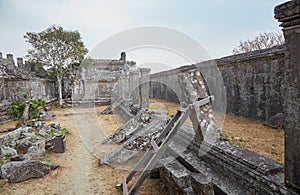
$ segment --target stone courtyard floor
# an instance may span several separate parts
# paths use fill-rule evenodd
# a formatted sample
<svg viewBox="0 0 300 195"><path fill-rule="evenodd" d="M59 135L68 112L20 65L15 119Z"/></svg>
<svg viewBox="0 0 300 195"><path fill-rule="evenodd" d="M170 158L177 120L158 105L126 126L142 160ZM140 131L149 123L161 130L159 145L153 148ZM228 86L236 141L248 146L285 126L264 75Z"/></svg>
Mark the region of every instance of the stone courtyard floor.
<svg viewBox="0 0 300 195"><path fill-rule="evenodd" d="M123 194L115 188L116 184L121 182L123 177L127 175L129 171L124 170L106 165L102 166L98 166L98 158L88 148L79 131L77 130L78 126L75 121L72 108L60 109L57 108L50 111L57 115L54 120L46 123L56 122L60 123L62 128L67 128L71 133L67 138L67 148L66 152L62 154L54 153L46 153L44 160L58 164L61 167L40 179L33 179L20 183L14 184L10 184L5 180L0 180L0 194ZM282 162L284 157L284 133L283 129L275 130L265 126L259 122L230 115L226 115L224 120L223 131L227 140L237 145ZM104 134L109 135L123 124L113 115L95 115L98 121L100 121ZM147 179L141 188L140 194L168 194L162 187L163 185L160 179ZM166 112L170 114L175 113L179 105L161 100L150 99L150 108ZM11 127L15 125L14 121L0 126L0 129ZM97 107L95 110L98 113L107 107ZM86 124L95 122L87 119ZM221 116L217 113L217 119ZM94 145L100 144L101 140Z"/></svg>

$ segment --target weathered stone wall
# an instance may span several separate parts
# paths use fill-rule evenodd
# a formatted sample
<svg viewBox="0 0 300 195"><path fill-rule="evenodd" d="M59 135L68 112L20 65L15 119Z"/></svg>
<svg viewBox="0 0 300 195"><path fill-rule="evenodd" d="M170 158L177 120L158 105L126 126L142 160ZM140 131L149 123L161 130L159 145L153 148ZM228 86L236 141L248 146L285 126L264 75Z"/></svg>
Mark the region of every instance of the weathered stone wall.
<svg viewBox="0 0 300 195"><path fill-rule="evenodd" d="M251 52L222 58L200 63L195 65L181 67L173 70L157 73L150 75L150 97L154 98L165 99L169 101L177 102L182 101L182 93L178 83L178 74L186 71L196 66L201 69L201 71L204 75L208 75L211 70L217 65L222 75L227 95L227 113L263 121L268 121L269 118L278 113L283 111L283 91L284 61L285 49L283 45L269 49Z"/></svg>
<svg viewBox="0 0 300 195"><path fill-rule="evenodd" d="M109 104L114 95L112 90L114 87L120 76L122 71L121 71L126 62L126 58L118 60L111 60L89 59L82 63L76 73L76 78L74 82L73 91L73 96L72 98L73 102L77 102L90 101L96 102L100 104Z"/></svg>
<svg viewBox="0 0 300 195"><path fill-rule="evenodd" d="M17 58L17 67L15 64L12 54L7 54L7 58L2 58L2 53L1 52L0 59L0 87L1 85L0 94L0 103L2 104L4 100L8 102L12 100L15 100L22 96L22 94L28 94L30 93L33 97L38 98L42 98L48 100L52 99L57 97L57 91L55 82L48 79L36 77L34 72L31 71L30 66L27 62L23 63L23 58Z"/></svg>
<svg viewBox="0 0 300 195"><path fill-rule="evenodd" d="M13 100L20 99L18 98L22 96L22 94L26 94L31 93L31 95L35 98L42 98L46 100L49 100L55 98L57 94L57 90L56 85L54 81L50 81L46 79L34 78L33 78L29 80L16 80L6 79L5 82L5 92L6 100L10 101ZM3 97L2 95L1 98Z"/></svg>

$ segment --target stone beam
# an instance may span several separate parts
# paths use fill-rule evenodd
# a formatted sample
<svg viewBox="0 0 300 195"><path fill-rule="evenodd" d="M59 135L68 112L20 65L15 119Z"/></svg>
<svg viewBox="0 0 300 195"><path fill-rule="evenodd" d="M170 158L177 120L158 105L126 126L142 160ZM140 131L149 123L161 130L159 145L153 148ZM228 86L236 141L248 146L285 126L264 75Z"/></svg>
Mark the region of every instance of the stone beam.
<svg viewBox="0 0 300 195"><path fill-rule="evenodd" d="M134 105L138 105L139 107L140 103L139 94L140 94L139 89L139 72L137 71L133 71L129 73L129 87L130 99Z"/></svg>
<svg viewBox="0 0 300 195"><path fill-rule="evenodd" d="M140 82L140 107L143 108L148 108L149 95L150 87L150 78L149 74L151 70L151 69L144 68L140 68L141 75Z"/></svg>
<svg viewBox="0 0 300 195"><path fill-rule="evenodd" d="M284 79L285 91L285 95L284 99L286 119L285 124L285 162L284 164L285 180L286 185L294 189L299 192L300 190L300 128L300 106L299 102L300 78L300 0L293 0L280 5L275 8L275 17L282 24L279 26L283 27L286 47L285 60L285 72Z"/></svg>

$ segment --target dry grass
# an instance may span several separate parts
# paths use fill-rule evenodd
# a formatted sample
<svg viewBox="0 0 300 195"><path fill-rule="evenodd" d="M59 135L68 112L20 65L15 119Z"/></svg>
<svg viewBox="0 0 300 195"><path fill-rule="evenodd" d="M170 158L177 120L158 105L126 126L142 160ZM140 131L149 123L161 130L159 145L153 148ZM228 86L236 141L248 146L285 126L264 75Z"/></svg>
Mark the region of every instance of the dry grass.
<svg viewBox="0 0 300 195"><path fill-rule="evenodd" d="M225 115L225 119L224 121L222 130L225 135L227 140L234 144L270 158L274 159L282 163L284 162L284 129L275 129L265 126L261 122L243 118L237 116L229 115ZM167 111L168 114L174 114L179 105L179 104L169 102L164 100L156 99L150 99L150 108L160 110L162 109ZM216 117L217 121L223 121L223 115L216 113Z"/></svg>
<svg viewBox="0 0 300 195"><path fill-rule="evenodd" d="M227 136L228 140L242 147L250 150L265 156L276 160L282 163L284 162L284 129L275 129L268 127L264 125L260 122L252 120L230 115L226 115L226 116L223 128L223 133Z"/></svg>

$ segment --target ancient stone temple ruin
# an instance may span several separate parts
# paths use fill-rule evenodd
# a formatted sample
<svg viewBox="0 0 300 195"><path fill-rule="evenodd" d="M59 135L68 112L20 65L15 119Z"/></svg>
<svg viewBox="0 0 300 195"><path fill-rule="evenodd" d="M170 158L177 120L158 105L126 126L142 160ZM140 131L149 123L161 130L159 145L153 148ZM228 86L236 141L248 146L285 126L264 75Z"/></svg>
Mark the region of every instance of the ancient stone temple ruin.
<svg viewBox="0 0 300 195"><path fill-rule="evenodd" d="M77 72L73 87L73 94L72 101L73 105L93 104L102 105L110 105L107 109L102 112L102 114L107 114L116 111L123 120L128 120L141 109L148 107L149 91L149 77L150 69L144 68L139 68L135 65L129 64L126 61L126 55L123 51L119 60L100 60L88 59L81 64Z"/></svg>
<svg viewBox="0 0 300 195"><path fill-rule="evenodd" d="M102 60L88 59L82 62L76 74L76 78L74 82L73 91L73 101L94 101L100 104L108 104L111 102L112 94L112 90L114 85L118 80L121 74L122 69L126 63L126 54L122 53L120 60Z"/></svg>
<svg viewBox="0 0 300 195"><path fill-rule="evenodd" d="M175 116L166 117L150 110L141 110L126 123L104 141L105 144L114 143L121 143L119 147L107 154L100 157L100 164L122 164L128 162L141 151L145 151L143 157L139 160L134 168L119 186L123 188L123 194L135 194L149 173L158 172L165 184L170 194L298 194L300 190L300 152L299 130L300 118L299 93L300 87L299 83L300 24L300 0L294 0L275 7L275 17L282 23L286 44L272 49L243 54L216 60L224 80L229 99L229 110L234 113L267 122L275 113L284 112L286 116L285 121L285 160L284 164L256 153L239 147L219 138L219 130L214 121L214 116L211 110L211 99L205 104L198 103L213 95L219 98L218 94L210 94L205 80L201 75L206 72L210 62L206 62L183 68L180 75L174 76L170 74L173 70L163 73L160 79L160 73L150 76L150 95L160 95L166 99L170 98L182 102ZM173 83L174 89L180 85L180 95L175 98L179 90L169 90L162 84ZM192 126L184 125L182 121L188 110ZM126 186L138 171L142 171L131 187ZM246 78L236 78L239 72L247 74ZM240 63L247 67L239 67ZM275 83L276 77L281 78ZM253 111L249 107L256 107ZM165 81L159 84L159 80ZM266 105L265 109L260 105ZM234 60L230 58L240 58ZM242 107L247 109L241 110Z"/></svg>
<svg viewBox="0 0 300 195"><path fill-rule="evenodd" d="M127 65L125 52L122 52L119 60L100 60L88 59L83 62L78 69L73 89L73 103L87 102L91 101L103 105L107 105L121 98L126 104L131 103L138 106L139 108L148 106L149 89L148 85L150 69L139 68L135 65Z"/></svg>
<svg viewBox="0 0 300 195"><path fill-rule="evenodd" d="M17 58L17 63L16 65L12 54L7 54L7 58L3 58L1 51L0 53L0 122L6 121L10 118L6 114L5 110L9 105L11 101L20 99L24 94L30 95L36 98L42 98L48 101L57 98L57 89L55 81L50 80L46 77L43 77L43 74L41 74L41 71L37 72L35 70L26 60L24 63L22 58Z"/></svg>
<svg viewBox="0 0 300 195"><path fill-rule="evenodd" d="M22 94L30 94L37 98L43 98L47 100L56 97L56 89L55 82L48 79L37 76L37 73L32 70L28 61L23 62L23 58L17 58L17 63L16 65L12 54L7 54L7 58L3 58L0 52L0 68L1 66L0 73L1 76L0 83L1 88L0 93L0 102L7 101L15 100L22 96Z"/></svg>
<svg viewBox="0 0 300 195"><path fill-rule="evenodd" d="M150 69L143 68L127 63L125 51L121 53L120 59L112 60L86 59L77 69L68 85L72 94L71 102L78 111L73 113L83 134L82 138L91 139L92 145L104 135L95 135L97 131L97 126L92 126L91 133L87 131L88 122L98 120L93 109L83 109L81 114L81 106L109 105L101 114L117 113L124 119L124 124L113 133L103 140L102 144L118 144L112 151L99 156L99 164L105 164L123 166L136 165L118 186L122 188L124 194L135 194L148 176L152 174L159 175L170 194L300 194L300 108L299 104L300 74L300 0L294 0L275 7L275 18L279 21L284 33L285 45L278 46L268 49L240 54L186 66L150 75ZM220 125L215 111L219 112L223 111L230 114L253 119L269 124L273 116L283 116L285 136L285 155L284 164L235 145L223 139ZM3 118L1 114L10 101L17 99L25 93L29 93L34 96L49 99L57 97L55 82L39 77L24 60L18 57L16 66L11 53L5 59L0 52L0 123ZM149 97L158 98L180 103L176 113L171 116L148 108ZM221 91L215 88L217 80L214 74L214 69L218 69L224 82ZM214 103L227 98L226 111L224 105L218 104L220 109L215 110ZM138 171L142 172L135 180L131 181ZM93 149L98 150L98 145Z"/></svg>

